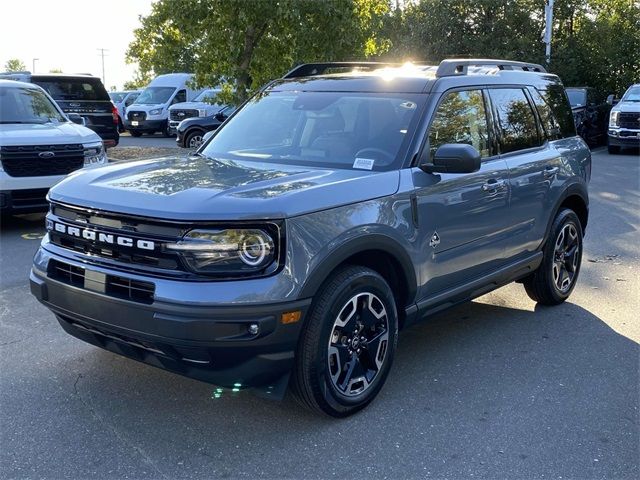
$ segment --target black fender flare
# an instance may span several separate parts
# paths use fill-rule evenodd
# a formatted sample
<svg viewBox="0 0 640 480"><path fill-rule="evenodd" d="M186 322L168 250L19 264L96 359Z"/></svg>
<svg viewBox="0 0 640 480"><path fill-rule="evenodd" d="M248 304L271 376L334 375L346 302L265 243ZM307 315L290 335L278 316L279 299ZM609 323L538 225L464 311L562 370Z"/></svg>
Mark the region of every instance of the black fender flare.
<svg viewBox="0 0 640 480"><path fill-rule="evenodd" d="M397 273L405 280L407 287L407 305L412 304L416 299L418 282L413 262L406 250L399 242L384 234L371 233L353 238L342 244L330 252L325 258L308 276L301 289L299 298L309 298L314 296L333 271L355 254L373 250L382 251L392 256L399 263L401 271Z"/></svg>
<svg viewBox="0 0 640 480"><path fill-rule="evenodd" d="M587 211L587 215L588 217L589 203L588 191L585 183L575 182L567 186L555 204L552 210L553 214L549 217L545 232L545 236L542 243L543 246L548 238L552 224L559 211L561 206L568 197L575 196L580 197L584 203ZM586 228L586 222L583 226L583 233Z"/></svg>

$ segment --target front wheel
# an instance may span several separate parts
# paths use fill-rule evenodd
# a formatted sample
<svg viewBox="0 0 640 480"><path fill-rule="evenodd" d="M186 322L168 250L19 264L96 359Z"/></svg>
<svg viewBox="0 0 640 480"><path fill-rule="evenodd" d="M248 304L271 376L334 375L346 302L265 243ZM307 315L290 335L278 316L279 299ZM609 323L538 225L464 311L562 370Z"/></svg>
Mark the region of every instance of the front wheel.
<svg viewBox="0 0 640 480"><path fill-rule="evenodd" d="M195 150L201 146L203 142L203 137L204 133L199 130L190 132L186 137L185 142L185 147L192 150Z"/></svg>
<svg viewBox="0 0 640 480"><path fill-rule="evenodd" d="M549 236L543 250L543 260L537 270L522 282L528 295L532 300L545 305L557 305L563 302L568 298L576 284L581 264L583 246L582 227L579 219L573 211L568 209L563 209L558 214L552 225Z"/></svg>
<svg viewBox="0 0 640 480"><path fill-rule="evenodd" d="M142 132L133 130L130 130L129 132L132 137L136 137L136 138L141 136L142 134Z"/></svg>
<svg viewBox="0 0 640 480"><path fill-rule="evenodd" d="M348 266L333 275L321 289L311 310L299 341L291 387L295 397L304 407L336 417L343 417L353 414L368 405L380 391L390 370L397 343L398 321L394 296L387 282L375 271L360 266Z"/></svg>
<svg viewBox="0 0 640 480"><path fill-rule="evenodd" d="M609 154L616 154L620 153L620 146L612 145L608 144L610 145L607 145L607 149Z"/></svg>

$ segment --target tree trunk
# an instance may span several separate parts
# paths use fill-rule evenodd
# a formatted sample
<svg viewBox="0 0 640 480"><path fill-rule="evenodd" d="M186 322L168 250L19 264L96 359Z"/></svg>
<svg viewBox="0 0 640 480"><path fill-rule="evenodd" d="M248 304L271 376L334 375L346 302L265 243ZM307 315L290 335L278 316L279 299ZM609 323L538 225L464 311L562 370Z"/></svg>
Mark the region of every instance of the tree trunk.
<svg viewBox="0 0 640 480"><path fill-rule="evenodd" d="M250 68L254 50L256 46L265 32L268 24L265 22L259 25L249 25L245 33L243 49L238 59L236 85L236 97L239 103L243 102L246 98L251 85L252 80L250 74Z"/></svg>

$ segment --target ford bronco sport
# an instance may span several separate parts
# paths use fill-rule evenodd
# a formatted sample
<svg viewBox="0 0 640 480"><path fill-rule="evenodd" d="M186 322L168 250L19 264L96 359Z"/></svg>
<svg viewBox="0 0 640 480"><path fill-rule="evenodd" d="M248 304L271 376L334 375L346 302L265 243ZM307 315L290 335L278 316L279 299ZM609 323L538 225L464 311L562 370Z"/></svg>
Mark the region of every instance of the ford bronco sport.
<svg viewBox="0 0 640 480"><path fill-rule="evenodd" d="M92 344L151 365L231 389L253 388L266 396L280 397L289 385L298 401L314 410L341 418L363 408L379 393L390 371L400 329L446 307L475 298L512 281L522 282L530 298L549 306L565 301L576 285L581 263L583 237L588 215L587 185L592 171L589 149L576 133L567 97L559 79L538 65L500 60L444 60L439 66L395 65L353 62L302 65L265 87L227 120L194 155L113 165L68 178L51 190L47 230L30 273L32 293L53 312L66 332Z"/></svg>

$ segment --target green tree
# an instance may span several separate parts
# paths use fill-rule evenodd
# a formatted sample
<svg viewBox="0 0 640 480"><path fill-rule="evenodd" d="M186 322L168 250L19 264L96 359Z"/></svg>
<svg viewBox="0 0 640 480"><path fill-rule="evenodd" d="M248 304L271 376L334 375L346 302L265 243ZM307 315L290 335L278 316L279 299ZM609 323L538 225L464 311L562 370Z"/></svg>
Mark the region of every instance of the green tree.
<svg viewBox="0 0 640 480"><path fill-rule="evenodd" d="M140 71L136 71L133 79L128 81L124 82L123 87L124 90L136 90L144 88L151 80L151 76L149 73L145 74L140 73Z"/></svg>
<svg viewBox="0 0 640 480"><path fill-rule="evenodd" d="M58 68L53 68L49 70L49 73L63 73L62 69Z"/></svg>
<svg viewBox="0 0 640 480"><path fill-rule="evenodd" d="M159 0L153 7L150 15L141 19L142 26L134 32L135 39L128 48L128 60L138 62L141 72L158 74L173 71L195 72L197 85L223 85L222 101L241 102L253 91L269 81L281 75L297 63L324 60L340 60L369 57L385 51L390 44L380 34L389 6L387 0L259 0Z"/></svg>
<svg viewBox="0 0 640 480"><path fill-rule="evenodd" d="M11 58L13 59L9 59L5 64L5 68L4 66L5 71L10 72L25 71L26 67L24 63L20 60L16 58Z"/></svg>

